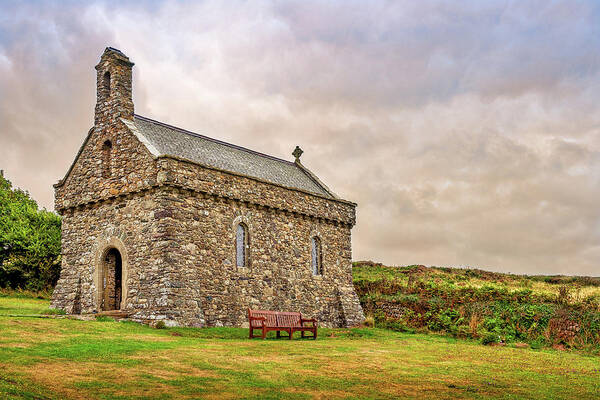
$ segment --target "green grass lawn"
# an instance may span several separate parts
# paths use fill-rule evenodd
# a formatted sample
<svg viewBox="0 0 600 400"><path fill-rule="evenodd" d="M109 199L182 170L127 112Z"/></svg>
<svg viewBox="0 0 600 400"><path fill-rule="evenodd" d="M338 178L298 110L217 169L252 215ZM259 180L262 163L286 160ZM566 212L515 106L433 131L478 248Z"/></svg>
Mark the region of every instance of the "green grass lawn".
<svg viewBox="0 0 600 400"><path fill-rule="evenodd" d="M235 328L192 329L188 328L155 329L129 322L87 321L7 316L11 314L38 314L47 310L48 300L0 295L0 399L87 399L94 398L117 399L143 398L160 399L183 398L290 398L295 399L318 398L466 398L595 399L600 393L600 358L573 352L521 349L506 347L487 347L474 342L431 335L405 334L376 329L321 329L319 340L247 340L247 330Z"/></svg>

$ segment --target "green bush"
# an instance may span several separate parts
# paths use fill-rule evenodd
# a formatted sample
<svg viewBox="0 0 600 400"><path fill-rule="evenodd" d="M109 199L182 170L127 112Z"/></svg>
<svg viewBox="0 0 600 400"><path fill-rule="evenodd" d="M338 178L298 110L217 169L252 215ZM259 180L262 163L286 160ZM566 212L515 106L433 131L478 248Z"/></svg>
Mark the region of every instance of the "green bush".
<svg viewBox="0 0 600 400"><path fill-rule="evenodd" d="M408 326L403 322L398 320L386 320L380 324L378 324L378 327L398 332L413 333L415 333L415 329Z"/></svg>
<svg viewBox="0 0 600 400"><path fill-rule="evenodd" d="M44 209L39 210L36 202L30 198L29 194L19 189L13 188L11 182L0 176L0 288L17 288L38 291L51 289L57 282L60 272L61 230L61 222L59 216Z"/></svg>
<svg viewBox="0 0 600 400"><path fill-rule="evenodd" d="M445 309L439 312L431 311L425 314L425 318L428 320L427 324L427 328L433 331L445 331L451 333L455 332L458 328L458 325L463 321L460 317L460 313L456 310L452 309Z"/></svg>
<svg viewBox="0 0 600 400"><path fill-rule="evenodd" d="M600 312L600 294L596 294L588 296L587 297L583 299L583 303L587 306L589 307L598 309Z"/></svg>
<svg viewBox="0 0 600 400"><path fill-rule="evenodd" d="M460 338L472 338L473 336L470 327L467 325L458 325L453 335L454 336Z"/></svg>
<svg viewBox="0 0 600 400"><path fill-rule="evenodd" d="M502 331L502 325L504 325L504 321L501 320L497 318L491 317L492 318L488 318L484 319L484 321L483 325L486 330L490 332L499 333Z"/></svg>
<svg viewBox="0 0 600 400"><path fill-rule="evenodd" d="M530 342L530 348L535 349L540 349L546 346L547 344L545 338L542 336L539 337L531 341Z"/></svg>
<svg viewBox="0 0 600 400"><path fill-rule="evenodd" d="M485 334L484 334L480 340L480 343L484 345L499 343L500 339L500 337L495 333L489 332Z"/></svg>

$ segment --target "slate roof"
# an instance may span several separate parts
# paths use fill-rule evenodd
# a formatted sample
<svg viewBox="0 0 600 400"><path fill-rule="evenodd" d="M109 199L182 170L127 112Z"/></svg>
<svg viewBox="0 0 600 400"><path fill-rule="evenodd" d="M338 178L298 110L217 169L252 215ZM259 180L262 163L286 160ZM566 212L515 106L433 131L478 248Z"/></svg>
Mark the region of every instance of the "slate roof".
<svg viewBox="0 0 600 400"><path fill-rule="evenodd" d="M154 156L172 156L210 167L256 178L261 180L290 188L294 188L332 198L338 198L322 182L302 165L264 154L159 122L136 114L133 123L129 120L121 119Z"/></svg>

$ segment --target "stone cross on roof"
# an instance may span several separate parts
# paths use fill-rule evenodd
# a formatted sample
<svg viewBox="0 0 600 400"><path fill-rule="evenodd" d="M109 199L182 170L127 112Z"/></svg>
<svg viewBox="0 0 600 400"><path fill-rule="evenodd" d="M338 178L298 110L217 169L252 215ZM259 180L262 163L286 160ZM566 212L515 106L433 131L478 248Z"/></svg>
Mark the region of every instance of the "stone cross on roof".
<svg viewBox="0 0 600 400"><path fill-rule="evenodd" d="M296 160L294 161L298 162L300 161L300 157L303 153L303 150L298 146L297 145L292 154L295 158Z"/></svg>

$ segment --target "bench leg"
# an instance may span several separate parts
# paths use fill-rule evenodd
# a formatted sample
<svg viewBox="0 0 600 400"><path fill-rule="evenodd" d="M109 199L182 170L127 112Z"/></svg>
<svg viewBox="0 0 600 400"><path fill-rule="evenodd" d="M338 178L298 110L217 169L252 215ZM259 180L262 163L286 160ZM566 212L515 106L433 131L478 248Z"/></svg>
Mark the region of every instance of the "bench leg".
<svg viewBox="0 0 600 400"><path fill-rule="evenodd" d="M266 330L264 327L262 330L262 339L264 340L266 337Z"/></svg>
<svg viewBox="0 0 600 400"><path fill-rule="evenodd" d="M251 326L249 328L249 339L252 339L253 337L253 330Z"/></svg>
<svg viewBox="0 0 600 400"><path fill-rule="evenodd" d="M281 338L280 331L276 331L276 336L279 340L280 336Z"/></svg>
<svg viewBox="0 0 600 400"><path fill-rule="evenodd" d="M288 332L289 336L289 340L292 340L293 332L293 331L291 328Z"/></svg>
<svg viewBox="0 0 600 400"><path fill-rule="evenodd" d="M305 332L303 329L301 332L301 338L304 338L305 336Z"/></svg>
<svg viewBox="0 0 600 400"><path fill-rule="evenodd" d="M313 340L316 340L317 336L317 329L315 328L313 332Z"/></svg>

